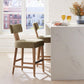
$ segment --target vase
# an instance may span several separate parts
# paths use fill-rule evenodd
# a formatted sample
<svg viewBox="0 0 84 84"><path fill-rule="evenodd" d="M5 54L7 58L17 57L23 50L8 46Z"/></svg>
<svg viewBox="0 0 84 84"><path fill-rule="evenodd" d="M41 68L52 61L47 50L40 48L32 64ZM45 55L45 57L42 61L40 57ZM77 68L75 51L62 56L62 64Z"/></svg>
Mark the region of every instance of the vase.
<svg viewBox="0 0 84 84"><path fill-rule="evenodd" d="M80 24L84 24L84 16L77 16L77 23Z"/></svg>

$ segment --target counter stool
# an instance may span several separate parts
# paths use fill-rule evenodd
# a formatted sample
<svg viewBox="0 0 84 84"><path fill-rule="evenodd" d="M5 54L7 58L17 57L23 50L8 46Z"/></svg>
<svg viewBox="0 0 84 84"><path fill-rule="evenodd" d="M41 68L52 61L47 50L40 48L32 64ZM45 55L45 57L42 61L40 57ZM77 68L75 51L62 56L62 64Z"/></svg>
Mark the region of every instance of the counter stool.
<svg viewBox="0 0 84 84"><path fill-rule="evenodd" d="M44 41L44 43L51 43L51 36L50 35L40 36L39 37L37 30L38 32L39 27L38 23L34 23L33 25L35 30L36 36L38 39L43 39ZM39 47L38 50L38 59L37 57L38 61L40 57L41 57L39 52L40 52L41 47ZM52 56L43 56L45 57L44 60L51 60L50 57Z"/></svg>
<svg viewBox="0 0 84 84"><path fill-rule="evenodd" d="M12 74L14 74L14 69L17 68L21 68L22 71L24 67L25 68L33 69L33 74L35 78L35 65L39 63L40 62L42 62L42 68L44 73L44 50L43 49L44 41L40 39L33 39L29 40L31 39L27 40L20 40L19 34L17 33L22 32L22 28L21 24L17 24L15 25L10 25L10 29L12 34L13 32L15 39L15 51L14 60ZM24 48L32 48L33 53L32 51L33 57L33 63L24 62L23 59L24 61ZM37 61L35 61L36 55L36 48L38 48L38 47L42 49L41 51L42 57L42 58ZM21 48L21 58L20 59L16 59L17 56L17 52L18 48ZM23 66L25 64L33 64L33 67ZM21 61L21 66L16 65L15 63L19 61ZM40 53L40 52L39 51L39 53Z"/></svg>

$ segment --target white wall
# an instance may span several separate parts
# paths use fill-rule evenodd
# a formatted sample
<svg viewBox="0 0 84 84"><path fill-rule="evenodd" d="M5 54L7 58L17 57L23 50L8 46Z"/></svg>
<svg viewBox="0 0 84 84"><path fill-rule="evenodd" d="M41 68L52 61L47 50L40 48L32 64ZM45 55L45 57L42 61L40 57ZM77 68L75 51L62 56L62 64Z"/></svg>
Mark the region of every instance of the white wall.
<svg viewBox="0 0 84 84"><path fill-rule="evenodd" d="M69 9L72 5L72 3L76 1L77 2L81 2L83 0L49 0L49 20L50 22L55 21L60 21L61 19L61 15L63 14L67 15L71 15L72 17L72 22L75 22L76 18L70 11L70 9Z"/></svg>

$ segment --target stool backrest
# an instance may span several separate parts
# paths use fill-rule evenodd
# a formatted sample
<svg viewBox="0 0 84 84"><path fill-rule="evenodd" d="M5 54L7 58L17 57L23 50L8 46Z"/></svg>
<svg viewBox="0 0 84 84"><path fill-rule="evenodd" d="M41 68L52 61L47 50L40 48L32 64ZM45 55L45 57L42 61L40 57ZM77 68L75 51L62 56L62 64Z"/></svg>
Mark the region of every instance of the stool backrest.
<svg viewBox="0 0 84 84"><path fill-rule="evenodd" d="M38 23L34 23L33 25L34 27L37 38L38 38L38 34L37 29L38 31L39 27Z"/></svg>
<svg viewBox="0 0 84 84"><path fill-rule="evenodd" d="M14 25L10 25L10 30L12 34L13 32L15 39L16 40L20 40L18 33L21 32L22 32L22 28L21 24L16 24Z"/></svg>

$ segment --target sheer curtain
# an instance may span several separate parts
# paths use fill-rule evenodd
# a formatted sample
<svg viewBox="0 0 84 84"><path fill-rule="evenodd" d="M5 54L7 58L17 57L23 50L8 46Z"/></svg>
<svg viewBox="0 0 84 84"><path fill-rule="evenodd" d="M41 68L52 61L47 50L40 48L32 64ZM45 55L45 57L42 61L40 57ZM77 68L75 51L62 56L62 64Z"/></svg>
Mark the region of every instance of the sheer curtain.
<svg viewBox="0 0 84 84"><path fill-rule="evenodd" d="M3 21L2 23L3 19L3 3L2 5L3 1L4 0L0 0L0 32L1 34L2 29Z"/></svg>

